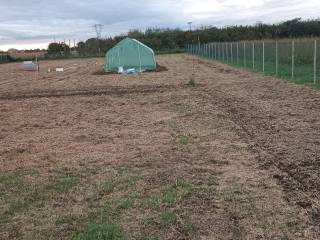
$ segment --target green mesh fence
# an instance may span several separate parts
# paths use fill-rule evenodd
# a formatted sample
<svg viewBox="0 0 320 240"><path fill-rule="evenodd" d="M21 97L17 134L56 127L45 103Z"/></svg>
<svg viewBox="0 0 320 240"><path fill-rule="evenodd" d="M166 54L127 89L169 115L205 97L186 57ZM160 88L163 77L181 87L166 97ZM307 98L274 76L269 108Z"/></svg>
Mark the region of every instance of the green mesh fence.
<svg viewBox="0 0 320 240"><path fill-rule="evenodd" d="M153 50L140 42L134 39L126 38L120 42L113 48L107 52L106 56L106 60L105 71L108 72L118 71L118 68L121 67L125 70L132 68L134 68L138 71L152 70L156 69L156 63L154 54Z"/></svg>
<svg viewBox="0 0 320 240"><path fill-rule="evenodd" d="M320 41L316 41L315 44L316 57L314 61L315 63L316 68L314 70L314 77L315 81L319 86L320 84Z"/></svg>
<svg viewBox="0 0 320 240"><path fill-rule="evenodd" d="M8 55L4 54L0 54L0 64L3 63L9 62L8 61Z"/></svg>
<svg viewBox="0 0 320 240"><path fill-rule="evenodd" d="M303 39L299 40L264 41L248 42L217 43L199 44L188 45L188 52L202 57L219 61L228 64L240 67L254 71L283 78L299 84L303 84L314 85L320 88L320 40L310 39Z"/></svg>

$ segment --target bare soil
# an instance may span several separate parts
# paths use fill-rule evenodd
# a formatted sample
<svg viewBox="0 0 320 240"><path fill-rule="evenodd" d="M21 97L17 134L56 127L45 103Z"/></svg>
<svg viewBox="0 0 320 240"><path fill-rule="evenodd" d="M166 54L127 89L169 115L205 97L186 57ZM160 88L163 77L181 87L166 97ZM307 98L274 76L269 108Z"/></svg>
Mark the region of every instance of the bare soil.
<svg viewBox="0 0 320 240"><path fill-rule="evenodd" d="M119 231L119 235L109 239L318 239L320 208L319 204L320 114L320 93L309 88L295 85L273 78L247 72L217 63L182 54L158 56L158 62L169 70L131 75L96 75L103 65L103 59L48 61L41 62L40 73L20 71L17 64L0 65L0 217L0 239L94 239L93 232ZM56 67L65 67L65 73L47 72ZM195 85L187 84L193 78Z"/></svg>

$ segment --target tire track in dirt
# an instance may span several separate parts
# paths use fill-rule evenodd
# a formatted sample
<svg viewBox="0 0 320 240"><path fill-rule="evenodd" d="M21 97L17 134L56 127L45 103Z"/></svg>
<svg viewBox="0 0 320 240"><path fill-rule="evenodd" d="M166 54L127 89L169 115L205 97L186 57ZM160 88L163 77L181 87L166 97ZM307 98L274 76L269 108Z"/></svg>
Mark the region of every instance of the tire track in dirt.
<svg viewBox="0 0 320 240"><path fill-rule="evenodd" d="M214 68L201 67L204 73L215 77L214 83L208 88L199 90L199 94L206 92L204 97L215 104L223 111L227 113L230 119L239 126L238 133L248 143L251 150L256 154L258 162L264 167L274 172L273 176L283 187L288 199L295 202L300 206L307 209L315 225L319 223L320 211L319 199L320 189L320 159L320 110L319 93L309 88L298 86L279 80L252 74L239 74L238 70L232 71L231 67L216 64L219 66ZM225 67L225 71L220 69Z"/></svg>
<svg viewBox="0 0 320 240"><path fill-rule="evenodd" d="M21 100L25 99L44 98L57 98L61 97L84 96L89 96L110 95L114 95L119 96L129 94L148 94L167 90L172 90L177 87L173 85L157 85L159 86L151 85L146 85L144 86L140 85L138 86L134 86L129 88L121 87L117 87L111 86L107 88L97 89L89 89L67 90L69 91L63 90L48 91L34 92L36 91L30 92L26 92L16 93L0 96L0 100Z"/></svg>

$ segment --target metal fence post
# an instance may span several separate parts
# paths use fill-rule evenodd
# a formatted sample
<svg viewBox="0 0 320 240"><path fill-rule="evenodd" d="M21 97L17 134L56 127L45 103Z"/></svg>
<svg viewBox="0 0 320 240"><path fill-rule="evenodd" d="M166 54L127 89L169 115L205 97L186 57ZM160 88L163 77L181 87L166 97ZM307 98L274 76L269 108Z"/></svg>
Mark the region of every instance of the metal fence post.
<svg viewBox="0 0 320 240"><path fill-rule="evenodd" d="M217 43L215 43L215 59L217 59Z"/></svg>
<svg viewBox="0 0 320 240"><path fill-rule="evenodd" d="M226 61L228 64L229 59L228 52L228 43L226 43L226 50L225 48L226 52Z"/></svg>
<svg viewBox="0 0 320 240"><path fill-rule="evenodd" d="M252 58L253 62L252 60L253 68L254 70L255 68L255 44L256 43L252 42Z"/></svg>
<svg viewBox="0 0 320 240"><path fill-rule="evenodd" d="M317 82L317 40L314 40L314 84L318 83Z"/></svg>
<svg viewBox="0 0 320 240"><path fill-rule="evenodd" d="M221 46L222 48L221 52L222 50L222 60L224 63L224 43L220 43L223 45Z"/></svg>
<svg viewBox="0 0 320 240"><path fill-rule="evenodd" d="M237 42L237 63L239 66L239 42Z"/></svg>
<svg viewBox="0 0 320 240"><path fill-rule="evenodd" d="M246 42L244 42L244 66L246 69Z"/></svg>
<svg viewBox="0 0 320 240"><path fill-rule="evenodd" d="M265 71L265 42L263 42L263 74Z"/></svg>
<svg viewBox="0 0 320 240"><path fill-rule="evenodd" d="M228 43L225 43L225 60L228 64Z"/></svg>
<svg viewBox="0 0 320 240"><path fill-rule="evenodd" d="M210 56L209 55L209 46L210 45L206 44L206 57Z"/></svg>
<svg viewBox="0 0 320 240"><path fill-rule="evenodd" d="M294 73L295 59L295 43L293 39L292 44L292 79L294 79Z"/></svg>
<svg viewBox="0 0 320 240"><path fill-rule="evenodd" d="M276 75L278 75L278 67L279 63L278 54L278 41L276 41Z"/></svg>
<svg viewBox="0 0 320 240"><path fill-rule="evenodd" d="M231 63L233 63L233 44L232 42L230 47L231 53Z"/></svg>

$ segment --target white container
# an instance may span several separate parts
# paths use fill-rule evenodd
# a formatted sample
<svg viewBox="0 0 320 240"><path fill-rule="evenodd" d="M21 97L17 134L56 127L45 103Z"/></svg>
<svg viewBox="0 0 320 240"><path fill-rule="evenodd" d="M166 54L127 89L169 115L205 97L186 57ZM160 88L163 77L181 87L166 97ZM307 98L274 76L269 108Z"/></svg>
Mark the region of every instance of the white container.
<svg viewBox="0 0 320 240"><path fill-rule="evenodd" d="M21 65L21 67L20 65L21 70L28 71L37 71L38 67L36 63L34 63L31 61L24 61Z"/></svg>
<svg viewBox="0 0 320 240"><path fill-rule="evenodd" d="M64 72L64 68L56 68L56 72Z"/></svg>
<svg viewBox="0 0 320 240"><path fill-rule="evenodd" d="M123 73L124 71L123 67L121 66L119 67L118 68L118 73Z"/></svg>

